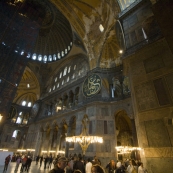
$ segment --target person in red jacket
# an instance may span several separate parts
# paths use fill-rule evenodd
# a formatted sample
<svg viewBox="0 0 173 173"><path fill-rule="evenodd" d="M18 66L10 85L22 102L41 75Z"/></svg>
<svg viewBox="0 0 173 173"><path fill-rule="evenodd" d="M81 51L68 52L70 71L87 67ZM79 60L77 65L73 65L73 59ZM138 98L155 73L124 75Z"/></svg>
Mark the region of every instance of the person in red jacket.
<svg viewBox="0 0 173 173"><path fill-rule="evenodd" d="M8 165L11 160L11 155L8 155L5 159L5 163L3 172L7 171Z"/></svg>

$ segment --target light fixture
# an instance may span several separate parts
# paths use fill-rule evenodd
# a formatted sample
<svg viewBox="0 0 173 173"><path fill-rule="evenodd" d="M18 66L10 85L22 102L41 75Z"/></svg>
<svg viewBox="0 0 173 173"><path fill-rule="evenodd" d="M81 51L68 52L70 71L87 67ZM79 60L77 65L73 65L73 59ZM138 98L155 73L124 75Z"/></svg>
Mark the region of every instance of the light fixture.
<svg viewBox="0 0 173 173"><path fill-rule="evenodd" d="M115 147L119 155L120 154L130 153L134 150L141 150L141 148L139 147L123 146L119 146Z"/></svg>
<svg viewBox="0 0 173 173"><path fill-rule="evenodd" d="M42 153L47 153L47 151L43 150Z"/></svg>
<svg viewBox="0 0 173 173"><path fill-rule="evenodd" d="M1 151L8 151L8 149L4 149Z"/></svg>
<svg viewBox="0 0 173 173"><path fill-rule="evenodd" d="M52 153L57 152L52 150L48 152Z"/></svg>
<svg viewBox="0 0 173 173"><path fill-rule="evenodd" d="M0 123L1 121L3 117L0 113Z"/></svg>
<svg viewBox="0 0 173 173"><path fill-rule="evenodd" d="M87 131L87 124L89 121L89 120L86 115L85 115L82 121L83 129L82 128L82 133L78 136L66 137L66 142L72 142L79 143L82 149L83 153L84 156L85 154L85 152L90 144L93 143L103 143L103 138L98 136L89 136L88 132Z"/></svg>
<svg viewBox="0 0 173 173"><path fill-rule="evenodd" d="M27 149L27 151L35 151L35 149Z"/></svg>
<svg viewBox="0 0 173 173"><path fill-rule="evenodd" d="M123 52L123 50L119 50L119 53L122 54Z"/></svg>
<svg viewBox="0 0 173 173"><path fill-rule="evenodd" d="M21 152L25 152L27 150L23 149L18 149L17 151Z"/></svg>

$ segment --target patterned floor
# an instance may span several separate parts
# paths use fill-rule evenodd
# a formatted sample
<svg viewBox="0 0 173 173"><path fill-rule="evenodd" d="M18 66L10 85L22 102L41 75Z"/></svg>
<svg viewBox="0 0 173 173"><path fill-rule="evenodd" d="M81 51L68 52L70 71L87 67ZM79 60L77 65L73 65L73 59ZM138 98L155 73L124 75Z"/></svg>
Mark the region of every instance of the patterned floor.
<svg viewBox="0 0 173 173"><path fill-rule="evenodd" d="M28 173L36 173L34 172L41 173L48 173L50 169L45 169L44 171L44 166L43 164L41 168L37 165L36 164L34 160L31 164L30 171L29 169ZM13 162L9 163L9 165L7 171L5 172L4 173L20 173L21 163L20 165L17 172L16 170L15 172L15 168L16 164L15 162ZM0 166L0 173L3 173L3 172L4 166ZM25 170L23 173L27 173ZM52 167L53 169L53 164Z"/></svg>

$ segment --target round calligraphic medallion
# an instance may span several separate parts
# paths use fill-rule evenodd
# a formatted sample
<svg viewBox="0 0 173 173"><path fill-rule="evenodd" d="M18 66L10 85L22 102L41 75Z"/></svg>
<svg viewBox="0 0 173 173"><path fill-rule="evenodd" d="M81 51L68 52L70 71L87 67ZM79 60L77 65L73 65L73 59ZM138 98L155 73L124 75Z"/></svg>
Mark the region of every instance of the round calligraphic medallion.
<svg viewBox="0 0 173 173"><path fill-rule="evenodd" d="M84 96L89 97L91 97L95 95L100 91L102 84L100 76L96 74L91 74L90 76L86 78L83 84L83 92Z"/></svg>

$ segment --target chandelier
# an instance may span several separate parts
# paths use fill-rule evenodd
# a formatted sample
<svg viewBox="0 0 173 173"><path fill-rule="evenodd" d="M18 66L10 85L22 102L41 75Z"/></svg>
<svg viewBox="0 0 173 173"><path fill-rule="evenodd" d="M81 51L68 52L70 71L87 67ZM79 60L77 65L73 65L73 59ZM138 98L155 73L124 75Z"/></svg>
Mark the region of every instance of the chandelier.
<svg viewBox="0 0 173 173"><path fill-rule="evenodd" d="M141 150L141 148L139 147L123 146L118 146L116 147L115 147L118 153L119 154L123 154L130 153L134 150Z"/></svg>
<svg viewBox="0 0 173 173"><path fill-rule="evenodd" d="M103 138L98 136L90 136L87 131L87 125L89 121L88 117L85 115L82 121L83 129L82 128L82 133L78 136L66 137L66 142L70 142L79 143L82 149L83 153L84 156L85 154L85 153L88 147L91 143L103 143Z"/></svg>

